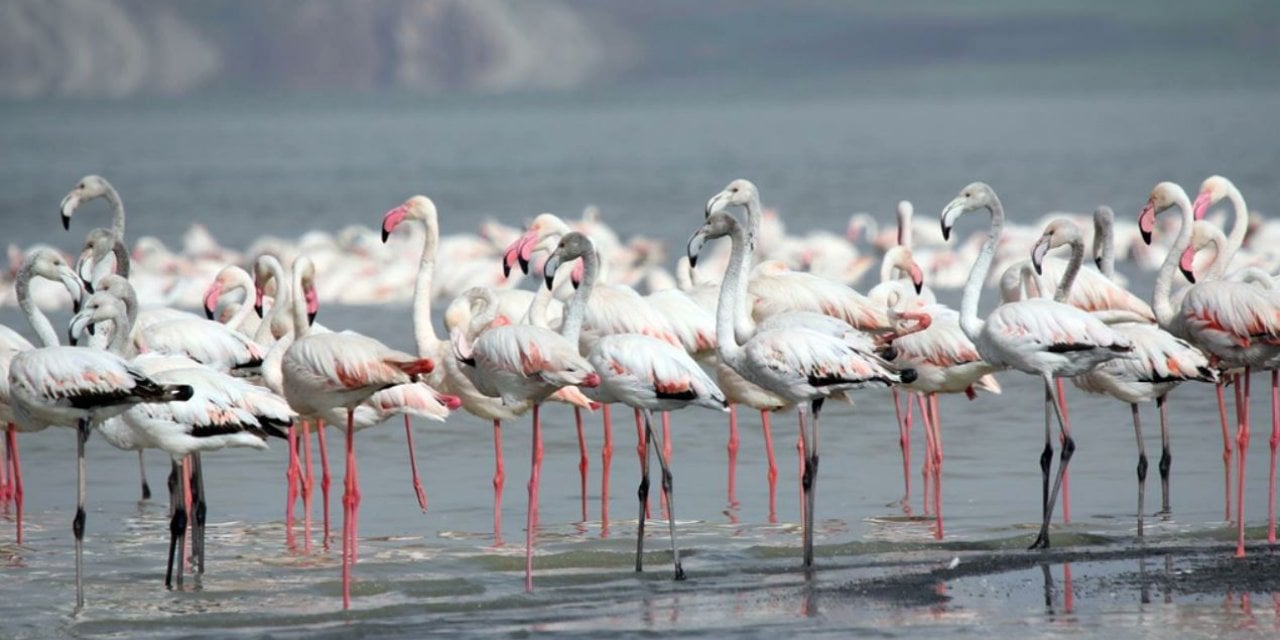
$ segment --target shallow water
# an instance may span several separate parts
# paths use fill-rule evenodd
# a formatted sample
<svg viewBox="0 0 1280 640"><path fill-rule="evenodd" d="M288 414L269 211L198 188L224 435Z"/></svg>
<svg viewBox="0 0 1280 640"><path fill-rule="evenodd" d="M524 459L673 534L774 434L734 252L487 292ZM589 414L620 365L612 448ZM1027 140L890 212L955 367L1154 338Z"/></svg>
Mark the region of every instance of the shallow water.
<svg viewBox="0 0 1280 640"><path fill-rule="evenodd" d="M208 568L198 586L171 593L162 588L167 535L163 455L147 457L155 499L139 505L135 459L92 439L86 557L88 609L72 618L73 435L57 429L22 439L29 537L16 548L9 525L0 530L0 628L4 637L306 636L325 635L413 636L442 631L489 635L685 632L703 635L820 632L843 637L945 633L1005 638L1033 633L1108 636L1275 634L1280 574L1265 541L1268 415L1265 380L1256 376L1247 504L1251 555L1244 563L1229 559L1233 532L1223 520L1222 444L1211 388L1189 386L1173 394L1172 517L1147 517L1147 546L1136 545L1133 432L1126 406L1069 390L1078 449L1072 467L1072 523L1054 527L1054 553L1026 553L1039 513L1042 391L1024 375L1006 373L1004 395L944 399L946 541L936 543L920 502L920 430L913 440L911 517L897 504L904 487L890 394L865 391L854 409L830 403L824 413L818 501L818 570L810 580L799 569L798 491L794 417L774 417L779 467L777 521L770 523L759 416L743 413L736 505L728 505L724 417L696 409L674 415L674 468L680 545L690 579L674 584L655 490L645 574L633 573L638 471L630 415L617 411L608 531L600 526L600 417L587 416L590 467L588 517L582 521L573 415L559 406L545 411L546 448L534 595L522 593L524 510L529 451L528 419L505 427L504 545L492 540L492 428L468 415L416 427L418 454L431 505L420 513L409 486L402 428L394 423L360 434L362 545L350 613L340 611L338 552L320 549L319 498L314 508L312 553L287 548L283 521L285 447L210 454L205 465L209 504ZM0 126L0 207L12 242L77 244L56 222L55 203L81 173L99 171L118 184L131 211L130 232L173 240L196 218L231 245L241 245L260 234L376 223L383 211L417 190L437 199L446 231L471 229L482 213L514 223L542 209L571 213L587 202L599 203L624 234L645 231L680 246L709 195L738 174L754 178L795 229L811 225L838 230L854 208L885 212L904 195L926 216L973 178L989 180L1023 221L1052 208L1087 210L1100 201L1134 213L1156 180L1173 178L1191 187L1211 171L1230 175L1259 208L1280 197L1274 175L1280 133L1259 123L1280 104L1274 92L1191 97L1153 95L770 100L753 102L591 102L528 106L491 100L473 104L126 103L5 106ZM408 308L380 311L325 308L323 321L410 346ZM1143 411L1149 456L1148 513L1160 509L1158 419L1150 406ZM333 456L334 489L341 488L342 456ZM330 498L337 530L341 502ZM9 309L0 321L22 323Z"/></svg>

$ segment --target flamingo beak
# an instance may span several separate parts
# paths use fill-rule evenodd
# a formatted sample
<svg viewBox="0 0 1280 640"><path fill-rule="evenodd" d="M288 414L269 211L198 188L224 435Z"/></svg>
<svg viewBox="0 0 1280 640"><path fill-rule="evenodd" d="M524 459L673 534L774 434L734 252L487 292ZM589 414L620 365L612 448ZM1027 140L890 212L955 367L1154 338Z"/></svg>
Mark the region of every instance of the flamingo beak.
<svg viewBox="0 0 1280 640"><path fill-rule="evenodd" d="M543 266L543 271L545 283L548 290L552 290L555 276L558 269L561 265L561 257L559 252L555 252L547 259Z"/></svg>
<svg viewBox="0 0 1280 640"><path fill-rule="evenodd" d="M72 299L73 313L78 313L81 308L84 296L84 285L74 273L68 270L60 275L60 279Z"/></svg>
<svg viewBox="0 0 1280 640"><path fill-rule="evenodd" d="M64 230L69 230L69 227L73 213L78 207L81 201L79 195L73 190L62 199L59 209L62 223Z"/></svg>
<svg viewBox="0 0 1280 640"><path fill-rule="evenodd" d="M1149 199L1141 211L1138 218L1138 223L1143 241L1146 245L1151 245L1152 241L1152 235L1156 220L1156 214L1154 201Z"/></svg>
<svg viewBox="0 0 1280 640"><path fill-rule="evenodd" d="M916 293L918 295L922 292L923 284L923 273L919 266L913 262L910 266L908 272Z"/></svg>
<svg viewBox="0 0 1280 640"><path fill-rule="evenodd" d="M941 229L944 241L949 241L951 230L954 225L956 220L965 210L965 199L962 197L957 197L950 202L943 210L940 219Z"/></svg>
<svg viewBox="0 0 1280 640"><path fill-rule="evenodd" d="M572 285L575 290L579 288L584 278L585 270L585 263L582 259L578 259L571 272L570 280Z"/></svg>
<svg viewBox="0 0 1280 640"><path fill-rule="evenodd" d="M706 241L706 233L705 228L699 228L689 239L687 245L687 255L691 269L696 268L697 261L701 250Z"/></svg>
<svg viewBox="0 0 1280 640"><path fill-rule="evenodd" d="M213 320L216 314L217 304L223 290L222 282L214 281L208 288L205 293L203 301L203 305L207 320Z"/></svg>
<svg viewBox="0 0 1280 640"><path fill-rule="evenodd" d="M529 271L529 261L534 247L539 239L537 231L531 228L504 250L503 268L505 277L509 277L512 268L518 263L523 273L527 275Z"/></svg>
<svg viewBox="0 0 1280 640"><path fill-rule="evenodd" d="M1195 250L1192 246L1188 246L1184 251L1180 258L1179 267L1182 273L1189 283L1194 284L1196 281L1193 269L1193 263L1195 255Z"/></svg>
<svg viewBox="0 0 1280 640"><path fill-rule="evenodd" d="M1042 264L1049 248L1049 243L1043 236L1032 249L1031 261L1037 275L1042 275Z"/></svg>
<svg viewBox="0 0 1280 640"><path fill-rule="evenodd" d="M1212 194L1208 191L1201 191L1197 196L1193 204L1194 220L1203 220L1209 208L1213 203Z"/></svg>
<svg viewBox="0 0 1280 640"><path fill-rule="evenodd" d="M390 235L394 230L407 216L408 210L406 205L402 205L391 210L385 214L382 224L381 231L381 239L384 244L387 242Z"/></svg>
<svg viewBox="0 0 1280 640"><path fill-rule="evenodd" d="M315 319L318 314L319 303L317 294L314 286L308 286L305 291L305 296L307 319L309 325L313 324Z"/></svg>
<svg viewBox="0 0 1280 640"><path fill-rule="evenodd" d="M592 371L584 377L583 381L577 386L587 388L597 388L600 384L600 377L598 373Z"/></svg>
<svg viewBox="0 0 1280 640"><path fill-rule="evenodd" d="M455 411L462 406L462 400L457 396L453 395L436 393L436 399L450 411Z"/></svg>
<svg viewBox="0 0 1280 640"><path fill-rule="evenodd" d="M1094 261L1096 266L1100 271L1103 267L1103 261L1101 256L1095 256Z"/></svg>
<svg viewBox="0 0 1280 640"><path fill-rule="evenodd" d="M257 315L260 319L264 317L264 293L262 289L258 287L255 287L255 296L254 309Z"/></svg>

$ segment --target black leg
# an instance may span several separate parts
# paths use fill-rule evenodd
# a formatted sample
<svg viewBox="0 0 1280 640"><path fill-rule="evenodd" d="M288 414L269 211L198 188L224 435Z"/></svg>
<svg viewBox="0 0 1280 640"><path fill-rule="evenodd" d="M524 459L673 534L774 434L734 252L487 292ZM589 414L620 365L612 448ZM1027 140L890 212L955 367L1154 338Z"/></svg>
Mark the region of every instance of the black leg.
<svg viewBox="0 0 1280 640"><path fill-rule="evenodd" d="M151 490L146 477L144 453L143 449L138 451L141 483L141 500L145 501L151 499Z"/></svg>
<svg viewBox="0 0 1280 640"><path fill-rule="evenodd" d="M1139 455L1137 467L1138 491L1137 532L1139 538L1144 537L1145 490L1145 482L1148 466L1148 461L1145 451L1145 444L1142 436L1139 409L1138 404L1131 404L1131 409Z"/></svg>
<svg viewBox="0 0 1280 640"><path fill-rule="evenodd" d="M1051 413L1056 407L1052 390L1053 384L1052 380L1046 377L1044 381L1045 385L1045 406L1044 429L1045 445L1040 456L1040 466L1042 473L1042 526L1030 549L1048 548L1049 543L1048 527L1052 516L1049 504L1049 477L1053 451L1051 443Z"/></svg>
<svg viewBox="0 0 1280 640"><path fill-rule="evenodd" d="M185 480L181 466L174 461L169 483L171 510L169 555L166 572L165 587L172 589L175 564L177 565L177 585L181 587L183 570L182 566L181 552L185 543L185 533L187 525L187 514L185 505L183 484Z"/></svg>
<svg viewBox="0 0 1280 640"><path fill-rule="evenodd" d="M86 493L85 464L85 446L90 434L90 422L86 419L80 419L77 424L77 467L78 501L76 513L73 522L73 532L75 540L76 596L75 612L82 610L84 605L83 582L83 542L86 520L86 513L84 508Z"/></svg>
<svg viewBox="0 0 1280 640"><path fill-rule="evenodd" d="M645 441L641 461L642 478L637 493L639 501L639 509L637 531L636 572L643 572L643 554L646 508L649 490L649 461L648 448L652 440L646 436L652 431L648 424L646 415Z"/></svg>
<svg viewBox="0 0 1280 640"><path fill-rule="evenodd" d="M195 574L204 574L205 548L205 529L207 509L203 479L201 458L199 452L191 454L192 468L192 492L194 525L192 530L193 538L192 552Z"/></svg>
<svg viewBox="0 0 1280 640"><path fill-rule="evenodd" d="M664 453L663 441L657 437L651 428L651 412L645 409L647 440L656 454L662 471L662 490L666 499L668 508L668 519L672 548L673 561L675 570L674 579L678 581L686 578L680 558L676 534L673 495L673 477Z"/></svg>
<svg viewBox="0 0 1280 640"><path fill-rule="evenodd" d="M1166 405L1166 397L1162 396L1156 400L1161 422L1162 455L1158 466L1161 478L1162 500L1161 515L1167 515L1171 513L1170 488L1169 478L1172 461L1171 446L1167 422Z"/></svg>
<svg viewBox="0 0 1280 640"><path fill-rule="evenodd" d="M1054 484L1050 493L1048 507L1046 514L1051 516L1058 495L1063 483L1065 474L1076 447L1074 440L1066 424L1060 411L1060 407L1056 397L1051 398L1051 404L1055 413L1062 438L1062 449L1060 453L1059 465ZM1048 548L1048 517L1044 522L1045 547Z"/></svg>
<svg viewBox="0 0 1280 640"><path fill-rule="evenodd" d="M816 483L819 462L818 445L818 424L821 410L824 402L823 397L812 400L809 433L806 438L806 465L804 475L802 480L805 491L806 509L805 516L805 543L804 566L809 567L813 566L813 543L815 523Z"/></svg>

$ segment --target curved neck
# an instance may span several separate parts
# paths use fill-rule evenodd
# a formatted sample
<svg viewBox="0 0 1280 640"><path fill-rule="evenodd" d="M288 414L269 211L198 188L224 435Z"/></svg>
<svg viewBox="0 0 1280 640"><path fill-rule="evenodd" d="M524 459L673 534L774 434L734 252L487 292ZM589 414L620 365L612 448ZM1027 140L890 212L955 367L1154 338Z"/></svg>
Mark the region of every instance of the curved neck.
<svg viewBox="0 0 1280 640"><path fill-rule="evenodd" d="M594 288L599 269L599 259L598 252L593 249L582 256L584 263L584 271L583 278L574 296L569 303L565 314L560 333L572 344L577 346L585 316L586 305Z"/></svg>
<svg viewBox="0 0 1280 640"><path fill-rule="evenodd" d="M108 181L102 180L106 188L104 196L112 208L113 218L111 230L116 239L123 243L125 236L125 213L123 205L119 195L115 188Z"/></svg>
<svg viewBox="0 0 1280 640"><path fill-rule="evenodd" d="M1172 323L1175 317L1175 312L1170 297L1175 272L1182 254L1190 243L1194 214L1191 204L1184 194L1179 194L1175 204L1181 211L1181 224L1178 234L1163 263L1156 279L1153 297L1153 310L1160 326L1167 329Z"/></svg>
<svg viewBox="0 0 1280 640"><path fill-rule="evenodd" d="M414 289L413 310L414 336L419 355L425 356L434 352L438 347L439 342L432 319L432 288L434 271L439 242L439 231L435 216L424 219L425 233L424 242Z"/></svg>
<svg viewBox="0 0 1280 640"><path fill-rule="evenodd" d="M296 338L301 338L308 335L310 327L307 316L307 306L306 297L302 280L302 271L296 267L291 275L291 280L293 323L292 329Z"/></svg>
<svg viewBox="0 0 1280 640"><path fill-rule="evenodd" d="M1211 240L1214 249L1214 254L1212 260L1206 267L1203 273L1198 277L1198 281L1211 281L1223 279L1225 273L1231 256L1228 252L1229 241L1219 235Z"/></svg>
<svg viewBox="0 0 1280 640"><path fill-rule="evenodd" d="M1240 248L1247 233L1249 220L1248 210L1242 194L1233 184L1228 193L1228 198L1232 204L1234 211L1234 218L1233 225L1227 239L1227 244L1224 251L1220 253L1217 261L1222 262L1225 270L1226 265Z"/></svg>
<svg viewBox="0 0 1280 640"><path fill-rule="evenodd" d="M898 245L908 248L912 248L912 209L905 206L899 206L897 219L898 227Z"/></svg>
<svg viewBox="0 0 1280 640"><path fill-rule="evenodd" d="M970 340L976 341L985 323L978 315L978 307L982 288L991 266L997 244L1002 233L1004 214L1001 202L993 194L990 206L991 220L988 236L982 246L978 257L971 270L963 291L961 304L960 325L962 330Z"/></svg>
<svg viewBox="0 0 1280 640"><path fill-rule="evenodd" d="M270 273L272 278L277 283L276 294L270 310L265 316L254 337L255 341L262 345L270 341L275 327L283 325L287 327L291 322L289 317L292 312L291 300L292 296L292 281L291 276L287 275L282 264L274 255L264 254L259 259Z"/></svg>
<svg viewBox="0 0 1280 640"><path fill-rule="evenodd" d="M728 266L721 285L716 314L717 355L733 369L742 358L742 347L735 333L735 317L745 313L744 302L741 297L746 288L748 254L747 239L742 228L735 223L730 226L731 252Z"/></svg>
<svg viewBox="0 0 1280 640"><path fill-rule="evenodd" d="M745 205L747 224L748 227L746 235L746 249L748 253L754 253L758 244L758 236L760 231L762 220L762 205L758 195L754 193Z"/></svg>
<svg viewBox="0 0 1280 640"><path fill-rule="evenodd" d="M112 331L106 349L110 352L125 358L131 358L135 355L130 337L132 333L133 324L136 312L130 313L128 303L123 308L123 316L118 314L112 318Z"/></svg>
<svg viewBox="0 0 1280 640"><path fill-rule="evenodd" d="M56 332L48 319L30 297L30 282L34 275L31 265L26 265L19 271L15 285L15 292L18 298L20 308L24 312L31 327L43 347L51 347L60 345Z"/></svg>
<svg viewBox="0 0 1280 640"><path fill-rule="evenodd" d="M242 328L250 315L253 311L253 295L254 287L251 276L242 270L237 269L236 282L235 287L245 291L245 298L232 316L226 323L227 326L237 330Z"/></svg>
<svg viewBox="0 0 1280 640"><path fill-rule="evenodd" d="M1077 237L1070 240L1070 257L1066 268L1054 294L1054 301L1065 303L1077 277L1082 264L1084 251L1082 238Z"/></svg>

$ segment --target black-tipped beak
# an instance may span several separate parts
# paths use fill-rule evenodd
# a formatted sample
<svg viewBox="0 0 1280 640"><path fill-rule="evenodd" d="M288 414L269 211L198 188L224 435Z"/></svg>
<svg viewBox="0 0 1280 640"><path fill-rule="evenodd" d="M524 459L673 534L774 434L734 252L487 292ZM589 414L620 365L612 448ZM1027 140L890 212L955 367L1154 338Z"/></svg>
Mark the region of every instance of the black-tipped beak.
<svg viewBox="0 0 1280 640"><path fill-rule="evenodd" d="M521 270L523 274L528 275L529 273L529 261L522 256L517 256L517 260L520 266ZM508 271L509 271L509 267L503 267Z"/></svg>
<svg viewBox="0 0 1280 640"><path fill-rule="evenodd" d="M84 289L86 293L90 295L94 293L94 288L93 283L87 280L81 280Z"/></svg>
<svg viewBox="0 0 1280 640"><path fill-rule="evenodd" d="M69 327L68 332L68 344L71 346L77 346L78 341L77 337Z"/></svg>
<svg viewBox="0 0 1280 640"><path fill-rule="evenodd" d="M207 320L213 320L215 317L215 309L206 306L204 309Z"/></svg>
<svg viewBox="0 0 1280 640"><path fill-rule="evenodd" d="M923 285L922 281L918 282L914 282L914 289L918 296L922 291Z"/></svg>
<svg viewBox="0 0 1280 640"><path fill-rule="evenodd" d="M78 299L73 299L73 314L79 313L81 309L82 305L82 300Z"/></svg>
<svg viewBox="0 0 1280 640"><path fill-rule="evenodd" d="M254 304L254 310L259 319L262 319L264 316L264 306L260 302Z"/></svg>
<svg viewBox="0 0 1280 640"><path fill-rule="evenodd" d="M319 312L309 312L307 315L307 321L309 326L314 324L315 319Z"/></svg>
<svg viewBox="0 0 1280 640"><path fill-rule="evenodd" d="M1180 268L1180 270L1188 282L1192 284L1196 284L1196 279L1194 274L1191 270Z"/></svg>
<svg viewBox="0 0 1280 640"><path fill-rule="evenodd" d="M1145 245L1151 245L1152 241L1152 232L1145 230L1141 230L1141 236Z"/></svg>
<svg viewBox="0 0 1280 640"><path fill-rule="evenodd" d="M390 233L384 226L381 232L381 241L385 244L388 240Z"/></svg>
<svg viewBox="0 0 1280 640"><path fill-rule="evenodd" d="M1103 262L1101 257L1095 257L1094 260L1096 267L1100 270L1101 270L1103 266Z"/></svg>
<svg viewBox="0 0 1280 640"><path fill-rule="evenodd" d="M555 273L551 272L544 276L546 286L548 290L552 290Z"/></svg>
<svg viewBox="0 0 1280 640"><path fill-rule="evenodd" d="M951 227L950 227L944 223L941 226L941 230L944 240L945 241L949 241L951 231Z"/></svg>
<svg viewBox="0 0 1280 640"><path fill-rule="evenodd" d="M60 212L60 215L64 229L65 230L69 230L69 226L71 222L71 216L65 215Z"/></svg>

